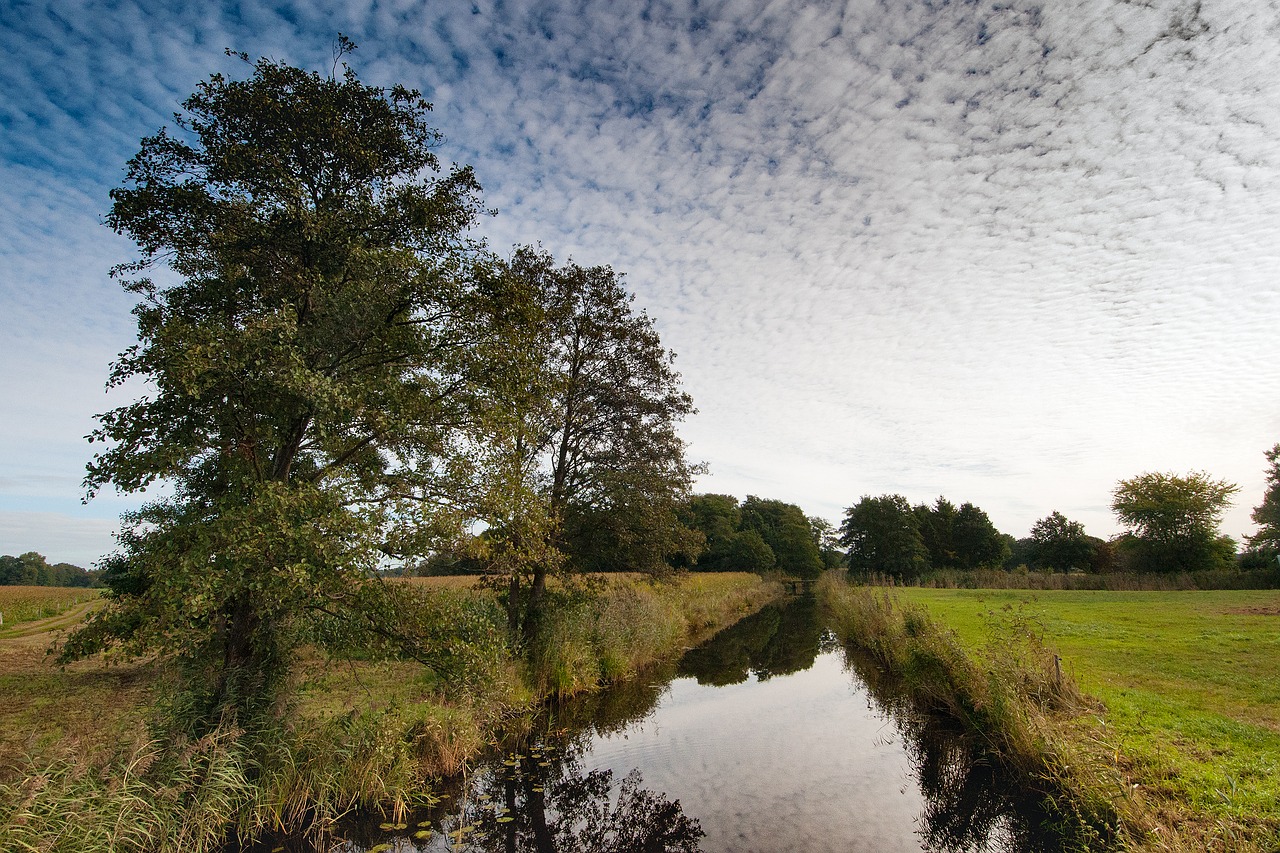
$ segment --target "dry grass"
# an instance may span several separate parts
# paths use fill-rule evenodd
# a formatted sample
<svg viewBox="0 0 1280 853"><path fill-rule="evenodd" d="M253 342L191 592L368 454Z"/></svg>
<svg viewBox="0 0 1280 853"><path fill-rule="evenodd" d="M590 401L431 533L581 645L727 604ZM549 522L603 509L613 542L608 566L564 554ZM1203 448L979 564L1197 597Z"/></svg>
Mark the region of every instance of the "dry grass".
<svg viewBox="0 0 1280 853"><path fill-rule="evenodd" d="M463 658L466 668L484 670L482 677L457 680L414 663L398 661L335 662L313 651L300 662L289 698L290 715L268 734L222 729L192 744L159 744L149 739L149 709L162 690L162 670L151 664L106 665L99 659L57 669L45 653L57 636L52 620L77 620L84 614L66 610L27 636L0 638L0 848L57 851L86 849L215 850L229 831L250 839L264 832L291 834L306 826L313 842L343 812L358 805L375 805L397 815L431 792L430 779L458 772L505 730L521 726L552 684L500 649L479 644L471 650L500 660ZM571 689L595 689L606 677L626 674L690 641L691 635L733 621L773 597L777 591L754 575L696 575L659 585L611 575L602 596L566 622L574 670L560 674ZM449 647L457 633L453 616L498 608L489 591L473 589L476 577L411 579L403 582L439 593L440 607L425 607L428 633Z"/></svg>

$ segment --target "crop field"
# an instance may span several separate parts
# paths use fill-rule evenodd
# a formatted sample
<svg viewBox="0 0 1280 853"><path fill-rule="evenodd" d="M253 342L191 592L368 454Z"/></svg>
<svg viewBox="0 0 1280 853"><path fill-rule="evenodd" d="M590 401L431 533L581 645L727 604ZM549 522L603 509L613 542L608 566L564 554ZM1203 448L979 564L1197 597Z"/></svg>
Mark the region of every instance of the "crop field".
<svg viewBox="0 0 1280 853"><path fill-rule="evenodd" d="M1134 783L1146 788L1156 802L1185 804L1216 823L1219 838L1236 830L1249 837L1280 837L1280 590L1147 592L986 590L944 590L905 588L897 590L904 600L919 603L950 627L980 656L985 644L1012 625L1030 626L1062 660L1062 670L1106 707L1100 715L1100 735Z"/></svg>
<svg viewBox="0 0 1280 853"><path fill-rule="evenodd" d="M0 586L0 636L9 635L28 623L59 616L74 608L96 601L101 594L97 589L32 586Z"/></svg>

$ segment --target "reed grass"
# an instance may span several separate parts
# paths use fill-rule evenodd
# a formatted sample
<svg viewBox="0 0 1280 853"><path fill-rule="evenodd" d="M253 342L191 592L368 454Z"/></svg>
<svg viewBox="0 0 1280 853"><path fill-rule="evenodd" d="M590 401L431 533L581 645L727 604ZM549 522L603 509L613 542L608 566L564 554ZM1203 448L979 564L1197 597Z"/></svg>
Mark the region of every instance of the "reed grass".
<svg viewBox="0 0 1280 853"><path fill-rule="evenodd" d="M1026 788L1038 792L1060 824L1059 832L1082 850L1125 848L1143 828L1121 776L1077 749L1074 742L1063 735L1061 725L1090 711L1094 706L1059 669L1055 657L1027 625L1013 625L989 646L981 658L973 656L955 634L941 625L922 607L902 602L891 590L852 586L830 575L819 583L819 597L839 638L869 654L882 670L900 681L902 690L915 707L952 719L978 739L987 758L1005 768Z"/></svg>
<svg viewBox="0 0 1280 853"><path fill-rule="evenodd" d="M339 663L313 652L301 662L282 717L257 730L245 731L229 721L199 740L184 741L159 717L107 760L88 760L103 750L44 748L30 756L21 771L0 780L0 851L215 851L230 841L305 835L320 845L342 817L357 808L377 808L393 820L432 798L432 780L460 771L508 729L526 726L544 696L595 689L676 651L702 631L726 625L777 596L779 589L752 574L690 575L657 584L636 578L611 579L600 594L569 601L550 616L546 643L528 661L516 660L502 643L490 642L489 619L502 619L490 592L453 583L416 584L436 596L417 611L420 635L448 648L431 667L383 656ZM93 732L66 732L63 741L93 737ZM0 724L15 719L0 705Z"/></svg>

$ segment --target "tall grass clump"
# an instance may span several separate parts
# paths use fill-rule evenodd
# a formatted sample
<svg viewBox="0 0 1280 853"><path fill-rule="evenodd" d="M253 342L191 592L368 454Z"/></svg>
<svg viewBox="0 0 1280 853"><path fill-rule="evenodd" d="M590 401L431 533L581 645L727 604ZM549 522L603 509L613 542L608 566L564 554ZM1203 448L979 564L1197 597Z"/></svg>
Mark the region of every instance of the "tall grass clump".
<svg viewBox="0 0 1280 853"><path fill-rule="evenodd" d="M936 623L923 607L901 603L885 588L853 587L830 575L819 583L819 597L840 640L864 651L887 676L897 680L902 695L918 711L952 720L974 736L986 757L1006 769L1027 788L1038 791L1062 825L1063 834L1087 849L1121 847L1137 822L1122 780L1102 764L1080 753L1058 734L1055 720L1071 720L1090 706L1029 624L1012 621L979 657L970 656L954 633Z"/></svg>
<svg viewBox="0 0 1280 853"><path fill-rule="evenodd" d="M757 609L779 594L779 588L756 575L741 573L689 574L660 579L632 576L613 577L598 586L555 591L529 655L531 688L542 695L563 696L596 689L610 682L633 675L642 668L676 652L712 627L722 627Z"/></svg>

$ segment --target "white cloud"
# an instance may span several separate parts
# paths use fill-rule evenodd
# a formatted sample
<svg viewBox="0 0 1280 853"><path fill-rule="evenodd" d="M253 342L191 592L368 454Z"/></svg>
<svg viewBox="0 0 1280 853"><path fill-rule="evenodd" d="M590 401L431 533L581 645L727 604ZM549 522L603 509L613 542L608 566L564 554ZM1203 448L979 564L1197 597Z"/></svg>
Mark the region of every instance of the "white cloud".
<svg viewBox="0 0 1280 853"><path fill-rule="evenodd" d="M1280 437L1280 410L1269 365L1277 362L1280 112L1271 78L1280 61L1278 10L1240 0L1201 7L1187 2L927 3L904 0L842 4L738 1L688 7L674 2L607 8L590 3L302 5L283 9L249 3L175 14L158 5L55 4L6 21L3 120L0 213L7 269L0 271L0 311L20 317L34 356L5 351L3 371L52 390L35 412L64 458L103 398L88 396L128 331L127 303L103 280L128 249L95 224L124 161L205 73L236 67L219 52L225 45L323 69L337 29L361 44L352 61L366 80L415 84L436 104L449 158L472 162L499 217L484 226L495 248L539 240L559 257L617 266L657 320L702 413L687 428L694 455L712 463L706 489L784 497L832 517L863 494L900 490L916 501L943 494L982 505L1002 529L1021 536L1034 520L1058 508L1103 535L1115 529L1105 509L1115 480L1145 470L1207 470L1244 487L1227 532L1242 533L1261 494L1262 452ZM0 413L6 449L35 437L12 398ZM61 470L61 462L35 463L37 473Z"/></svg>

